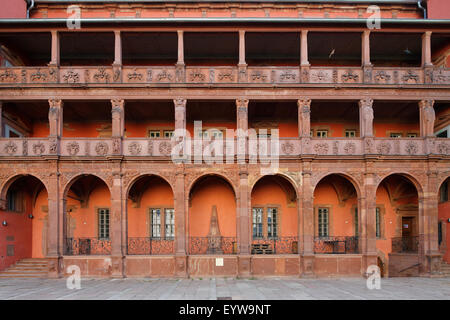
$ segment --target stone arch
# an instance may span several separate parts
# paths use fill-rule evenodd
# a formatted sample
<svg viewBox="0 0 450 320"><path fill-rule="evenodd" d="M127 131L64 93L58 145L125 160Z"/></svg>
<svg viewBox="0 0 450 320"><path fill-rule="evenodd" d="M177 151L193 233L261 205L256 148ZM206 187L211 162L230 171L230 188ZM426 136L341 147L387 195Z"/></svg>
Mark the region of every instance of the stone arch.
<svg viewBox="0 0 450 320"><path fill-rule="evenodd" d="M36 179L41 182L45 189L48 191L48 187L44 181L36 175L32 174L25 173L21 173L8 178L3 184L0 188L1 188L0 197L0 199L5 200L6 200L7 193L12 184L18 180L23 177L30 176Z"/></svg>
<svg viewBox="0 0 450 320"><path fill-rule="evenodd" d="M271 175L270 174L264 175L259 176L252 184L249 188L249 192L250 196L251 196L254 189L258 182L265 178L270 177L279 177L289 185L287 186L285 185L276 180L277 183L286 194L288 202L290 201L293 202L297 202L299 198L297 187L295 181L290 177L286 175L279 173ZM290 187L294 194L290 194L290 190L288 188Z"/></svg>
<svg viewBox="0 0 450 320"><path fill-rule="evenodd" d="M231 188L233 191L236 200L237 200L238 194L236 187L231 179L230 179L225 175L218 173L213 172L211 173L206 173L195 177L189 184L187 188L189 198L190 198L193 187L200 181L206 177L213 176L215 176L222 179L227 182L227 183Z"/></svg>
<svg viewBox="0 0 450 320"><path fill-rule="evenodd" d="M392 172L387 174L380 178L375 187L376 191L380 186L383 181L387 178L394 175L398 175L403 177L413 184L417 192L418 196L419 199L423 199L424 195L424 189L418 178L411 174L406 172Z"/></svg>
<svg viewBox="0 0 450 320"><path fill-rule="evenodd" d="M63 187L63 194L62 198L65 199L67 198L67 195L73 184L81 178L85 176L93 176L101 180L107 187L110 194L111 194L111 187L109 183L102 177L94 173L80 173L70 178L70 179Z"/></svg>
<svg viewBox="0 0 450 320"><path fill-rule="evenodd" d="M341 172L327 172L316 179L313 184L313 188L314 192L319 183L324 179L332 175L335 175L340 176L349 181L353 186L356 192L356 195L359 200L362 196L362 192L361 191L362 189L360 184L356 179L356 178L352 176L347 173Z"/></svg>
<svg viewBox="0 0 450 320"><path fill-rule="evenodd" d="M169 185L171 189L173 194L175 194L174 191L174 187L170 181L165 177L162 175L151 172L147 172L149 173L140 173L137 175L132 177L128 183L124 186L125 192L125 199L128 199L130 192L130 191L135 184L136 182L145 177L149 177L154 176L163 180Z"/></svg>

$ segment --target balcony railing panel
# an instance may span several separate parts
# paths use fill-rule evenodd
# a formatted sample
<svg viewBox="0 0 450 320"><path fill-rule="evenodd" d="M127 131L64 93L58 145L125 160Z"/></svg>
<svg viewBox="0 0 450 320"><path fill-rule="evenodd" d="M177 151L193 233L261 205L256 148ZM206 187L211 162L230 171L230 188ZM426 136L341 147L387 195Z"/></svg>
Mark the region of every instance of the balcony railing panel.
<svg viewBox="0 0 450 320"><path fill-rule="evenodd" d="M293 236L289 237L283 237L273 238L253 239L251 245L251 253L254 254L298 254L299 242L298 237Z"/></svg>
<svg viewBox="0 0 450 320"><path fill-rule="evenodd" d="M174 254L175 252L174 238L161 238L139 237L129 237L127 244L127 255L167 255Z"/></svg>
<svg viewBox="0 0 450 320"><path fill-rule="evenodd" d="M112 154L113 148L113 144L112 139L108 138L62 138L61 141L61 150L60 152L62 156L107 156Z"/></svg>
<svg viewBox="0 0 450 320"><path fill-rule="evenodd" d="M0 67L0 84L7 85L59 83L71 85L112 83L119 84L169 84L173 83L198 84L222 84L239 83L262 84L298 84L302 83L319 84L357 84L362 83L380 85L441 84L450 84L450 68L433 68L375 67L364 70L360 67L311 67L302 71L299 66L267 66L263 67L255 66L248 67L245 73L239 74L238 66L188 66L183 69L172 66L126 66L120 67L102 66L44 67Z"/></svg>
<svg viewBox="0 0 450 320"><path fill-rule="evenodd" d="M35 156L48 155L53 151L47 138L0 138L0 156Z"/></svg>
<svg viewBox="0 0 450 320"><path fill-rule="evenodd" d="M237 240L236 237L189 237L189 254L194 255L219 254L237 254L238 252Z"/></svg>
<svg viewBox="0 0 450 320"><path fill-rule="evenodd" d="M317 254L350 254L359 253L358 237L354 236L336 236L332 237L319 237L315 238L314 243L314 252Z"/></svg>
<svg viewBox="0 0 450 320"><path fill-rule="evenodd" d="M419 249L419 237L417 236L410 236L406 237L396 237L391 239L392 243L392 252L395 253L417 253Z"/></svg>
<svg viewBox="0 0 450 320"><path fill-rule="evenodd" d="M65 238L65 247L64 249L65 255L111 255L111 239L101 239L93 237L91 238Z"/></svg>

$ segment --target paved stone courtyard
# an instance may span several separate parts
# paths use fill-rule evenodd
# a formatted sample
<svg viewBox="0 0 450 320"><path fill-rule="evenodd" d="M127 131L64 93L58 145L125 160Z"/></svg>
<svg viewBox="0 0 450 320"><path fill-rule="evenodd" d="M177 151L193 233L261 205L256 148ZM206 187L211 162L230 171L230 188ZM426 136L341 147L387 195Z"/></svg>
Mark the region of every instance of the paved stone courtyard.
<svg viewBox="0 0 450 320"><path fill-rule="evenodd" d="M366 280L361 278L319 279L300 279L296 278L288 279L267 278L249 279L220 278L198 279L86 279L81 281L81 289L67 290L65 279L0 279L0 299L5 300L17 299L22 300L48 299L53 300L86 300L90 299L113 300L119 299L146 300L213 300L220 299L245 300L249 299L262 300L293 300L297 299L304 300L319 299L317 300L350 299L354 300L375 299L391 300L402 299L423 299L430 300L441 299L450 300L450 278L393 278L381 279L381 290L369 290L366 286Z"/></svg>

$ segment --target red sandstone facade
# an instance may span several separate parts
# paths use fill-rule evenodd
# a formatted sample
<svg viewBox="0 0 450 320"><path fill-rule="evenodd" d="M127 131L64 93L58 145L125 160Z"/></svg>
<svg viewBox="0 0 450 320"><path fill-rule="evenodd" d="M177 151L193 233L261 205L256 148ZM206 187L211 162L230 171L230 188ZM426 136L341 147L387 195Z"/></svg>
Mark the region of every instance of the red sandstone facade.
<svg viewBox="0 0 450 320"><path fill-rule="evenodd" d="M0 223L0 270L24 258L46 258L49 277L63 276L71 264L79 266L83 276L108 277L266 276L364 276L369 265L379 265L384 276L439 275L441 262L450 262L450 209L449 205L450 163L450 43L449 20L427 20L415 1L386 1L380 4L381 29L367 29L370 1L329 3L298 1L275 2L169 1L119 1L106 4L80 0L81 29L68 29L66 24L68 1L35 0L28 19L0 20L0 96L2 137L0 141ZM198 137L193 122L200 120L205 131L199 135L227 136L231 148L240 152L221 164L172 161L170 154L178 141L170 137L178 128ZM279 131L279 164L275 174L261 174L262 163L251 164L249 144L239 150L237 138L228 134L237 130L253 129L260 135ZM199 149L204 150L210 142L205 139Z"/></svg>

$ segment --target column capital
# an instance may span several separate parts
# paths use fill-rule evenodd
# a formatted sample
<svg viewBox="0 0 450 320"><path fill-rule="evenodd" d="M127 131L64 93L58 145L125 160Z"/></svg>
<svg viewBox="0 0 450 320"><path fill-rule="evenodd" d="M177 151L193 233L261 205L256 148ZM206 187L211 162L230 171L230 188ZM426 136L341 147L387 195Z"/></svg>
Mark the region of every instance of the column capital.
<svg viewBox="0 0 450 320"><path fill-rule="evenodd" d="M48 101L50 106L50 111L52 111L51 109L54 108L61 108L63 105L63 100L59 99L49 99Z"/></svg>
<svg viewBox="0 0 450 320"><path fill-rule="evenodd" d="M373 99L369 98L362 98L364 99L360 99L358 103L359 107L362 108L367 107L372 108L373 104Z"/></svg>
<svg viewBox="0 0 450 320"><path fill-rule="evenodd" d="M119 108L123 109L125 104L125 100L123 99L111 99L112 109L113 112L118 111L119 111Z"/></svg>
<svg viewBox="0 0 450 320"><path fill-rule="evenodd" d="M429 99L425 99L420 101L419 102L419 107L422 108L429 108L434 106L434 102L436 101Z"/></svg>
<svg viewBox="0 0 450 320"><path fill-rule="evenodd" d="M185 108L187 103L187 99L181 98L177 98L173 100L174 104L176 108L180 107Z"/></svg>
<svg viewBox="0 0 450 320"><path fill-rule="evenodd" d="M248 106L249 100L247 99L236 99L236 106L240 108L248 108Z"/></svg>
<svg viewBox="0 0 450 320"><path fill-rule="evenodd" d="M297 100L297 105L298 107L302 107L304 108L303 112L309 112L309 110L311 103L312 100L308 98L302 98Z"/></svg>

